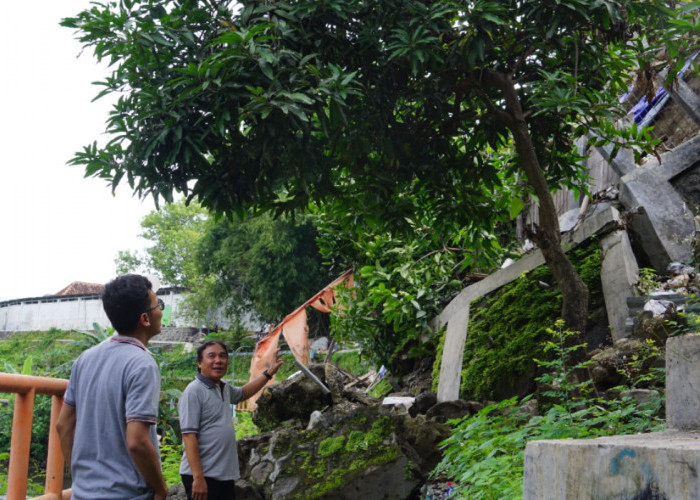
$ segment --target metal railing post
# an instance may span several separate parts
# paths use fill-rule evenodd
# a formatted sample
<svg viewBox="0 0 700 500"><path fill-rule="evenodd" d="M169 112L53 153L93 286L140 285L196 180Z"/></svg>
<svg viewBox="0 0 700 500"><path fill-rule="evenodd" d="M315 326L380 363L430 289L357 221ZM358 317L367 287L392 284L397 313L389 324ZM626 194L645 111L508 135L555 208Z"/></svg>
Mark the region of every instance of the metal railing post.
<svg viewBox="0 0 700 500"><path fill-rule="evenodd" d="M24 500L26 495L29 461L35 390L32 388L23 394L16 393L12 429L10 458L9 462L7 500Z"/></svg>
<svg viewBox="0 0 700 500"><path fill-rule="evenodd" d="M34 376L0 373L0 392L16 393L13 419L8 479L7 500L25 500L27 487L34 403L36 394L52 396L45 489L45 494L35 498L45 500L68 500L71 496L71 489L63 490L64 459L61 450L59 437L55 427L62 405L64 393L69 380Z"/></svg>
<svg viewBox="0 0 700 500"><path fill-rule="evenodd" d="M45 489L46 493L55 494L60 498L63 487L64 459L61 449L59 437L56 428L56 424L63 402L63 397L54 395L52 399L49 434Z"/></svg>

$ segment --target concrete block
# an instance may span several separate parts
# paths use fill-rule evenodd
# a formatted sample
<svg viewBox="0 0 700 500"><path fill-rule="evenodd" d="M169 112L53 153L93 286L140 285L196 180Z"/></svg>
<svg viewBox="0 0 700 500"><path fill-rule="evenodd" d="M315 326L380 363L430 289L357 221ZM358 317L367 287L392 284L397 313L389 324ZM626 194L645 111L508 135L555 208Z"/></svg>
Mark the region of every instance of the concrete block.
<svg viewBox="0 0 700 500"><path fill-rule="evenodd" d="M639 268L628 237L626 231L618 230L604 236L601 240L602 259L601 268L601 283L612 337L614 342L626 337L626 321L629 315L628 310L627 299L633 295L633 287L638 282Z"/></svg>
<svg viewBox="0 0 700 500"><path fill-rule="evenodd" d="M616 228L620 227L622 223L619 211L609 203L599 203L594 206L592 213L588 215L581 225L574 232L570 232L562 235L562 246L567 252L596 234L605 234Z"/></svg>
<svg viewBox="0 0 700 500"><path fill-rule="evenodd" d="M640 235L641 241L658 236L669 261L690 262L691 258L691 244L694 232L693 216L678 192L664 178L656 169L647 169L643 168L622 177L620 184L620 201L629 208L644 207L653 231L646 235Z"/></svg>
<svg viewBox="0 0 700 500"><path fill-rule="evenodd" d="M666 432L637 435L606 437L588 440L541 440L528 443L525 453L523 500L628 500L642 499L697 500L700 496L700 479L697 472L700 468L700 433L666 431Z"/></svg>
<svg viewBox="0 0 700 500"><path fill-rule="evenodd" d="M467 336L467 328L469 317L469 307L468 305L455 313L447 324L447 328L445 341L443 349L437 395L438 402L450 401L459 399L459 394L464 347Z"/></svg>
<svg viewBox="0 0 700 500"><path fill-rule="evenodd" d="M700 134L671 150L662 154L659 172L666 180L670 181L687 170L693 167L700 162ZM644 166L651 165L652 160L658 164L657 159L653 159Z"/></svg>
<svg viewBox="0 0 700 500"><path fill-rule="evenodd" d="M668 338L666 345L666 416L668 429L700 431L700 335L694 334Z"/></svg>

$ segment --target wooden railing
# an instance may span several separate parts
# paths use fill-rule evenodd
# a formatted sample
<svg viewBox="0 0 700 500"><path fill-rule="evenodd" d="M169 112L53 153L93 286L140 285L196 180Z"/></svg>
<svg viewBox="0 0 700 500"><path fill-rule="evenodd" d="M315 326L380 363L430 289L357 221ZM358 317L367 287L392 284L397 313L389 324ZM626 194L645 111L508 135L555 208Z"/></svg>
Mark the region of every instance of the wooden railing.
<svg viewBox="0 0 700 500"><path fill-rule="evenodd" d="M15 402L13 418L8 479L7 500L25 500L26 496L34 403L35 394L50 395L52 399L46 471L45 494L36 498L44 500L70 500L71 490L63 490L64 460L55 426L63 401L63 396L68 384L68 380L43 377L0 373L0 392L15 393Z"/></svg>

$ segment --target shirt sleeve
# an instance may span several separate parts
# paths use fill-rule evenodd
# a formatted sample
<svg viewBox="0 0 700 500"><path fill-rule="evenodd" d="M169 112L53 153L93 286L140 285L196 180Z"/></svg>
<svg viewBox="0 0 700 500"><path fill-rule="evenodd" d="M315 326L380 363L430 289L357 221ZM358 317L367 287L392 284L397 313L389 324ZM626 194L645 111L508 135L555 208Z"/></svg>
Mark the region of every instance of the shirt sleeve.
<svg viewBox="0 0 700 500"><path fill-rule="evenodd" d="M160 388L160 375L155 361L150 357L143 363L131 370L127 377L127 383L125 407L125 412L126 422L135 421L139 421L155 425L157 416Z"/></svg>
<svg viewBox="0 0 700 500"><path fill-rule="evenodd" d="M242 399L244 395L243 390L239 387L232 386L227 384L228 389L229 387L230 400L231 404L235 404L239 403Z"/></svg>
<svg viewBox="0 0 700 500"><path fill-rule="evenodd" d="M178 409L181 432L182 434L191 433L198 433L200 428L201 406L199 399L197 396L196 391L190 390L189 385L183 393L178 404Z"/></svg>
<svg viewBox="0 0 700 500"><path fill-rule="evenodd" d="M65 390L63 404L74 408L76 407L75 392L75 385L77 384L77 380L79 376L80 355L73 364L66 391Z"/></svg>

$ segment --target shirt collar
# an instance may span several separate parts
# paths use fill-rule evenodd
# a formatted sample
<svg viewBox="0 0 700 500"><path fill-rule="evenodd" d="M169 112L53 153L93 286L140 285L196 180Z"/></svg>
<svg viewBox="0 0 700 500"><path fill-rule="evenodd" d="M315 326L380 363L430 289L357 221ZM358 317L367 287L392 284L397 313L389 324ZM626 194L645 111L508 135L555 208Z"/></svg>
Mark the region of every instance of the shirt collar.
<svg viewBox="0 0 700 500"><path fill-rule="evenodd" d="M148 352L148 349L137 339L133 337L121 335L114 335L108 339L112 342L116 342L130 344L137 346L143 350Z"/></svg>
<svg viewBox="0 0 700 500"><path fill-rule="evenodd" d="M204 384L207 388L211 389L212 388L216 388L216 384L215 383L198 372L195 376L197 380ZM220 386L222 387L226 384L225 383L222 379L220 382Z"/></svg>

